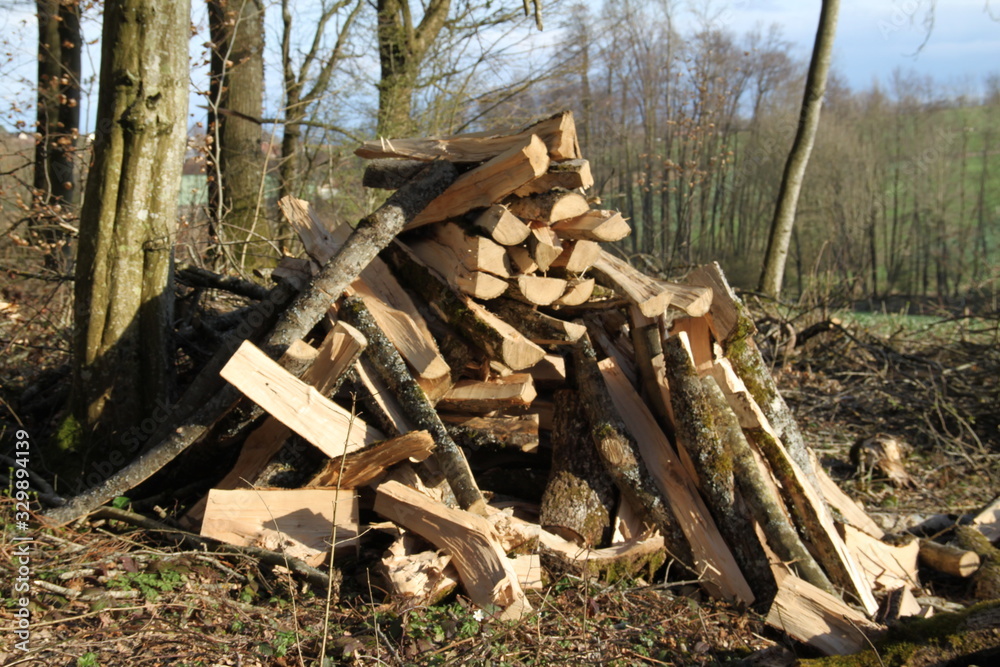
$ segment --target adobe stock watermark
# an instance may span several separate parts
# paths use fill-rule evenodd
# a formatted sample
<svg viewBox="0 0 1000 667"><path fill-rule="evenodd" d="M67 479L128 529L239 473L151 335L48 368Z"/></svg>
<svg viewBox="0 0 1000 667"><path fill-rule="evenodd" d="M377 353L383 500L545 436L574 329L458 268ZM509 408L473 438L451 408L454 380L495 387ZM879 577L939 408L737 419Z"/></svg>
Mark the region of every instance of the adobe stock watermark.
<svg viewBox="0 0 1000 667"><path fill-rule="evenodd" d="M890 36L908 26L913 26L914 22L914 18L917 13L924 4L923 0L893 0L891 13L888 19L880 19L877 23L877 27L884 40L888 40ZM931 11L929 8L924 11Z"/></svg>
<svg viewBox="0 0 1000 667"><path fill-rule="evenodd" d="M14 546L10 556L13 568L13 580L10 584L10 600L13 604L14 625L12 631L15 638L13 645L15 650L26 652L30 649L31 627L31 616L30 603L32 564L32 545L35 540L31 533L29 501L31 489L29 469L31 454L31 436L25 429L20 429L15 432L14 463L11 473L11 491L14 502L14 524L16 532L11 538Z"/></svg>

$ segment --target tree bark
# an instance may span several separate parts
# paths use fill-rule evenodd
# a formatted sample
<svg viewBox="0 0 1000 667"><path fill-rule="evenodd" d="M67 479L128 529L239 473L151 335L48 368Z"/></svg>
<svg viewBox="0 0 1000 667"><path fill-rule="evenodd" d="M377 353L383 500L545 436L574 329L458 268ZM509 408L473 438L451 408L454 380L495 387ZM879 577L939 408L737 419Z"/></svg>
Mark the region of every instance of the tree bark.
<svg viewBox="0 0 1000 667"><path fill-rule="evenodd" d="M41 240L50 242L64 235L45 219L66 213L63 207L76 204L79 199L77 179L73 162L78 135L82 40L80 28L80 8L77 0L36 0L38 28L38 65L36 111L36 132L38 136L35 153L34 188L34 200L39 218L34 226Z"/></svg>
<svg viewBox="0 0 1000 667"><path fill-rule="evenodd" d="M269 233L261 190L266 164L262 148L262 127L260 121L263 103L264 10L260 0L208 0L209 27L212 44L209 99L208 132L213 141L211 158L216 164L209 178L209 206L213 224L220 241L231 244L229 256L241 266L252 267L261 265L270 254Z"/></svg>
<svg viewBox="0 0 1000 667"><path fill-rule="evenodd" d="M183 153L187 138L189 0L151 4L135 0L114 0L105 6L98 111L99 124L81 224L75 287L75 316L73 414L78 426L93 445L103 441L102 456L121 466L134 451L123 431L166 406L172 371L168 351L172 327L172 258Z"/></svg>
<svg viewBox="0 0 1000 667"><path fill-rule="evenodd" d="M412 98L421 64L428 50L444 26L451 4L451 0L430 0L418 25L414 25L408 0L377 0L378 22L377 30L381 75L379 85L379 102L377 132L380 137L410 136L414 124L411 116Z"/></svg>
<svg viewBox="0 0 1000 667"><path fill-rule="evenodd" d="M789 245L793 229L798 199L818 125L831 60L840 0L823 0L818 29L806 82L805 92L798 126L792 148L787 159L778 196L778 201L771 228L759 289L766 294L776 298L780 295Z"/></svg>

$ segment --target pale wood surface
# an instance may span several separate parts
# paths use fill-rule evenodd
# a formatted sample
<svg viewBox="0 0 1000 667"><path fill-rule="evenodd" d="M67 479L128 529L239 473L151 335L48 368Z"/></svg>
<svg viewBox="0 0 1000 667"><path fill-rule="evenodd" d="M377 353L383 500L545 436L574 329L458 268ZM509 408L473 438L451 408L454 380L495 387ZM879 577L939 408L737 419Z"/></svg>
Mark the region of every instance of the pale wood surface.
<svg viewBox="0 0 1000 667"><path fill-rule="evenodd" d="M501 609L500 618L516 620L532 610L524 595L513 567L503 551L494 528L485 518L463 511L449 508L397 482L384 482L378 486L374 508L376 512L423 537L451 555L464 587L474 603L485 610L495 606Z"/></svg>
<svg viewBox="0 0 1000 667"><path fill-rule="evenodd" d="M550 190L526 197L514 198L508 201L507 205L510 211L519 218L526 221L539 222L551 225L559 221L580 216L589 211L589 204L585 197L577 193L558 190Z"/></svg>
<svg viewBox="0 0 1000 667"><path fill-rule="evenodd" d="M915 537L904 544L894 545L881 541L850 525L841 525L843 536L848 550L852 553L871 584L872 589L891 590L904 587L919 589L918 563L919 542Z"/></svg>
<svg viewBox="0 0 1000 667"><path fill-rule="evenodd" d="M498 297L508 289L508 283L498 276L480 271L470 271L460 260L454 249L430 239L417 239L407 243L408 247L427 265L436 269L452 285L467 295L486 300Z"/></svg>
<svg viewBox="0 0 1000 667"><path fill-rule="evenodd" d="M537 265L537 270L545 272L561 254L563 249L559 239L549 226L543 223L531 223L531 235L528 237L527 244L531 257Z"/></svg>
<svg viewBox="0 0 1000 667"><path fill-rule="evenodd" d="M514 191L514 195L523 197L544 192L556 188L567 190L587 189L594 185L594 181L589 162L584 159L576 159L551 163L547 172Z"/></svg>
<svg viewBox="0 0 1000 667"><path fill-rule="evenodd" d="M581 274L590 269L599 258L601 254L601 248L598 242L586 240L571 241L566 240L561 242L562 251L558 257L552 261L550 267L563 269L570 273Z"/></svg>
<svg viewBox="0 0 1000 667"><path fill-rule="evenodd" d="M740 600L750 605L754 597L728 546L724 542L694 483L653 416L611 358L598 363L616 408L636 440L648 470L673 511L691 547L696 567L708 585L724 598Z"/></svg>
<svg viewBox="0 0 1000 667"><path fill-rule="evenodd" d="M434 440L426 430L412 431L377 444L370 448L328 461L324 469L307 484L308 487L329 487L352 488L366 485L381 478L388 468L405 459L419 462L425 460L433 453Z"/></svg>
<svg viewBox="0 0 1000 667"><path fill-rule="evenodd" d="M573 278L567 281L565 292L552 304L558 306L575 306L580 305L588 301L593 294L595 283L593 278Z"/></svg>
<svg viewBox="0 0 1000 667"><path fill-rule="evenodd" d="M631 233L631 227L619 212L607 210L590 210L578 216L556 222L552 225L553 229L561 238L573 240L588 240L600 242L613 242L621 240Z"/></svg>
<svg viewBox="0 0 1000 667"><path fill-rule="evenodd" d="M323 554L329 552L333 525L337 525L336 550L357 548L358 522L358 502L355 493L347 490L291 489L269 490L251 489L221 490L213 489L209 493L200 535L240 546L257 546L285 553L300 558L315 566L323 563Z"/></svg>
<svg viewBox="0 0 1000 667"><path fill-rule="evenodd" d="M291 375L252 343L244 342L220 373L222 377L287 426L332 458L361 448L384 438L385 436L348 411L326 398L314 388Z"/></svg>
<svg viewBox="0 0 1000 667"><path fill-rule="evenodd" d="M479 166L459 176L447 190L435 199L407 225L405 229L412 229L431 223L459 217L474 209L488 207L532 179L544 173L550 164L545 143L533 134L519 145L514 146Z"/></svg>
<svg viewBox="0 0 1000 667"><path fill-rule="evenodd" d="M488 208L476 219L474 226L483 231L499 244L506 246L513 246L524 242L530 233L529 226L512 213L507 207L500 204L494 204Z"/></svg>
<svg viewBox="0 0 1000 667"><path fill-rule="evenodd" d="M483 271L505 278L510 277L510 266L505 247L490 239L476 234L467 234L463 228L454 223L447 222L434 225L431 231L434 241L451 249L456 257L468 271ZM452 268L443 266L435 268L443 272Z"/></svg>
<svg viewBox="0 0 1000 667"><path fill-rule="evenodd" d="M477 413L484 413L507 408L529 406L537 395L532 376L526 373L517 373L489 381L461 380L438 402L438 409Z"/></svg>
<svg viewBox="0 0 1000 667"><path fill-rule="evenodd" d="M511 281L510 296L535 306L548 306L563 296L567 288L568 284L565 279L535 275L519 275Z"/></svg>

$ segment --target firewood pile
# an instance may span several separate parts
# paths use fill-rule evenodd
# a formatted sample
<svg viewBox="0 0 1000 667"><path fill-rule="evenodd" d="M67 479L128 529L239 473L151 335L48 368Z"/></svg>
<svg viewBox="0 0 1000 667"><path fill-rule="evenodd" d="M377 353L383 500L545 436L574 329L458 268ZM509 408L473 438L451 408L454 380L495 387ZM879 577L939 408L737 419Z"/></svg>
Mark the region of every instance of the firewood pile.
<svg viewBox="0 0 1000 667"><path fill-rule="evenodd" d="M330 226L304 201L285 198L280 208L303 242L308 258L285 258L273 275L326 300L325 337L315 346L297 339L278 360L246 341L226 363L220 375L270 415L246 437L236 466L187 516L209 538L278 550L318 568L356 550L373 528L396 537L380 565L387 591L403 605L433 602L459 587L480 607L503 618L521 619L531 608L525 593L558 572L611 579L667 571L671 579L696 581L707 595L760 609L772 624L828 653L851 652L867 645L863 632L877 628L878 598L891 599L895 615L921 613L916 602L918 541L887 541L882 530L830 480L809 450L754 343L754 326L717 265L702 266L677 284L648 277L601 243L620 241L631 229L620 213L600 209L585 193L594 181L580 153L571 114L562 113L515 133L371 142L356 152L371 161L364 183L404 193L419 189L442 160L459 174L417 210L391 198L384 208L403 231L370 236L378 256L353 266L346 291L323 294L318 279L329 266L348 263L345 248L379 225ZM300 489L260 489L265 471L294 433L324 453L327 463ZM968 552L940 556L956 566Z"/></svg>

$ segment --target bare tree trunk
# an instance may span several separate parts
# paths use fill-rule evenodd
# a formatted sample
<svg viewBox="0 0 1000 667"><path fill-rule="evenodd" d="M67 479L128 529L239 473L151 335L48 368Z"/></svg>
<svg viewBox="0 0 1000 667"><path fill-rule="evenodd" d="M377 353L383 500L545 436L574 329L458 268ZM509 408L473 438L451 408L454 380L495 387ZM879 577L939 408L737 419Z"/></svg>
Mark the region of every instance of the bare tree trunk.
<svg viewBox="0 0 1000 667"><path fill-rule="evenodd" d="M232 244L227 255L242 266L253 267L263 263L263 259L273 254L266 240L269 234L261 188L266 161L262 151L262 128L260 120L263 104L264 11L260 0L208 0L209 27L212 41L209 121L209 133L213 140L212 158L216 167L209 180L209 205L215 230L222 242Z"/></svg>
<svg viewBox="0 0 1000 667"><path fill-rule="evenodd" d="M36 146L34 180L34 201L39 221L36 230L41 240L52 242L63 234L46 219L65 213L64 207L78 202L78 188L73 158L78 135L81 59L80 9L77 0L37 0L36 5L39 35L38 46L38 68L36 110L36 131L39 137Z"/></svg>
<svg viewBox="0 0 1000 667"><path fill-rule="evenodd" d="M117 467L136 453L125 430L166 406L171 367L168 354L172 325L172 259L182 161L187 135L189 0L177 0L151 3L140 0L112 0L105 4L98 111L99 125L81 220L75 287L75 325L73 395L74 418L91 444L103 444L101 455Z"/></svg>
<svg viewBox="0 0 1000 667"><path fill-rule="evenodd" d="M429 0L419 24L414 25L409 0L377 0L378 24L377 29L381 70L377 131L380 136L389 137L407 136L413 129L413 121L411 116L412 98L422 60L445 24L451 5L450 0Z"/></svg>
<svg viewBox="0 0 1000 667"><path fill-rule="evenodd" d="M817 34L806 82L806 87L796 135L786 163L778 196L778 201L771 228L759 289L766 294L775 297L780 295L798 199L819 121L821 108L830 64L839 8L839 0L823 0Z"/></svg>

